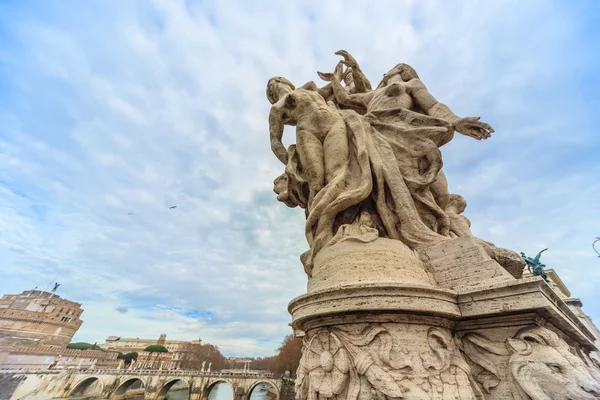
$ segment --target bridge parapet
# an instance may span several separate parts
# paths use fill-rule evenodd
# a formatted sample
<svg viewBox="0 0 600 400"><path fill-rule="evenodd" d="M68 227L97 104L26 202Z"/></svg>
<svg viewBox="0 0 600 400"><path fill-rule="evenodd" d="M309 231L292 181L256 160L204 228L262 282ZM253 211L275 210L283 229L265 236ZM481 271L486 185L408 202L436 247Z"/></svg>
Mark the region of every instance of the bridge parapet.
<svg viewBox="0 0 600 400"><path fill-rule="evenodd" d="M280 379L282 375L270 373L232 373L210 372L204 372L192 370L129 370L107 369L69 369L70 372L78 374L99 374L103 375L107 374L112 375L131 375L176 376L207 377L257 378L274 379Z"/></svg>
<svg viewBox="0 0 600 400"><path fill-rule="evenodd" d="M25 396L33 400L44 400L54 398L68 398L75 395L93 395L103 399L121 399L133 381L140 380L143 385L144 399L149 400L164 400L168 391L178 380L184 382L188 387L190 400L198 400L207 399L212 388L220 382L228 383L232 388L236 399L247 400L255 387L262 382L274 386L279 400L282 387L282 376L268 373L230 373L172 370L132 370L100 369L72 369L56 371L0 371L4 374L11 374L15 376L28 375L28 386L17 387L12 398L16 399Z"/></svg>

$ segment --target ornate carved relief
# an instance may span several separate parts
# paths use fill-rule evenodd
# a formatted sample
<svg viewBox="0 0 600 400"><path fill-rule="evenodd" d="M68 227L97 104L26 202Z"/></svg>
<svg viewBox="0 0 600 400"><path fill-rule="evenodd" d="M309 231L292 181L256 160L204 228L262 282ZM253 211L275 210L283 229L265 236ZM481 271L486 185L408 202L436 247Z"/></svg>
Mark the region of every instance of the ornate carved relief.
<svg viewBox="0 0 600 400"><path fill-rule="evenodd" d="M313 331L305 337L303 353L296 382L297 399L342 399L353 400L410 398L415 399L458 399L462 400L483 399L483 395L472 378L470 370L448 330L420 325L400 324L379 324L373 325L357 324Z"/></svg>
<svg viewBox="0 0 600 400"><path fill-rule="evenodd" d="M600 371L580 352L572 348L552 331L542 327L530 327L522 330L513 337L509 337L503 342L493 341L478 333L467 333L462 338L462 346L467 359L474 364L474 374L484 391L489 394L488 398L500 398L500 393L511 392L515 399L554 400L579 400L596 399L600 397Z"/></svg>

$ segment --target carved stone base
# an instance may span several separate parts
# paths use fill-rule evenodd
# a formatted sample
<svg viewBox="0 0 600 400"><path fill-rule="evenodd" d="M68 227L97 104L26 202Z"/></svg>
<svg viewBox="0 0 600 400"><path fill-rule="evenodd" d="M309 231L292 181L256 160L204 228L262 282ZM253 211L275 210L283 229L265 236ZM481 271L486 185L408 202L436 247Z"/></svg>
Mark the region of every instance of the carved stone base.
<svg viewBox="0 0 600 400"><path fill-rule="evenodd" d="M478 285L484 282L489 283L510 281L514 279L512 275L489 256L474 237L464 237L445 241L420 248L418 252L433 276L437 285L442 287L451 288L462 286Z"/></svg>
<svg viewBox="0 0 600 400"><path fill-rule="evenodd" d="M540 277L516 279L488 256L474 241L467 238L446 241L414 252L399 242L380 238L370 242L342 241L322 251L315 259L313 274L308 285L308 293L293 300L289 307L296 335L304 337L303 355L298 372L296 393L299 400L326 398L356 400L379 399L510 399L514 400L587 399L600 398L600 372L587 355L594 347L590 333L569 308Z"/></svg>
<svg viewBox="0 0 600 400"><path fill-rule="evenodd" d="M474 399L481 396L472 378L470 369L454 342L452 331L446 328L420 324L387 322L389 323L355 323L312 329L305 335L303 353L296 384L296 396L301 399L331 398L352 399L406 398L415 399Z"/></svg>
<svg viewBox="0 0 600 400"><path fill-rule="evenodd" d="M324 249L315 257L312 275L308 283L308 292L310 293L327 289L349 286L377 284L386 284L392 282L431 286L435 284L432 278L428 275L425 265L418 255L400 241L383 238L379 238L370 242L360 242L350 239Z"/></svg>
<svg viewBox="0 0 600 400"><path fill-rule="evenodd" d="M486 399L496 400L513 399L538 399L542 400L555 399L600 399L600 372L585 353L581 347L573 347L552 329L536 324L521 326L510 326L473 330L456 334L475 379L484 391Z"/></svg>

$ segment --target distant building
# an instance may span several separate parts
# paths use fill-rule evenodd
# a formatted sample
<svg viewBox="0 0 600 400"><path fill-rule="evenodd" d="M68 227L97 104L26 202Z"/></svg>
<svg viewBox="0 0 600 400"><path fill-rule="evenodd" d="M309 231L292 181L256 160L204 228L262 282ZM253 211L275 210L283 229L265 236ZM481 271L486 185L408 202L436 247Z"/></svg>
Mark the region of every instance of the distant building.
<svg viewBox="0 0 600 400"><path fill-rule="evenodd" d="M54 293L36 290L31 290L16 294L8 294L0 297L0 370L63 369L116 368L121 364L117 359L118 353L95 350L83 350L67 349L66 347L82 324L80 317L82 313L81 304L64 299Z"/></svg>
<svg viewBox="0 0 600 400"><path fill-rule="evenodd" d="M80 304L62 298L54 293L36 290L31 290L16 294L8 294L0 297L0 348L11 346L25 346L48 345L65 347L70 342L82 323L80 317L83 311Z"/></svg>
<svg viewBox="0 0 600 400"><path fill-rule="evenodd" d="M138 360L130 367L134 369L153 369L172 370L181 369L181 362L185 354L190 351L191 345L197 345L201 344L201 340L187 341L182 341L166 340L166 334L161 334L158 339L123 338L116 336L109 336L104 343L97 345L104 350L126 353L133 352L138 352ZM150 345L161 345L168 349L168 353L157 353L151 354L143 350Z"/></svg>
<svg viewBox="0 0 600 400"><path fill-rule="evenodd" d="M230 366L230 370L227 370L228 372L237 370L248 371L250 370L250 366L253 360L253 359L245 357L229 357L228 359Z"/></svg>
<svg viewBox="0 0 600 400"><path fill-rule="evenodd" d="M43 370L54 369L58 370L67 369L116 369L121 365L120 360L117 360L118 353L114 352L107 352L96 350L76 350L59 347L45 346L9 346L0 348L0 370Z"/></svg>

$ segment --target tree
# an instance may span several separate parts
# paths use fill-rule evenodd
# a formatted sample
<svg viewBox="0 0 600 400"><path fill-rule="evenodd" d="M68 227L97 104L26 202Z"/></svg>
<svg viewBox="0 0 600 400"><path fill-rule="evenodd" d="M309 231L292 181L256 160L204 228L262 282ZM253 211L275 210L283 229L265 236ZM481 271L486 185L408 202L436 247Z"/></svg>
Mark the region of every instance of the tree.
<svg viewBox="0 0 600 400"><path fill-rule="evenodd" d="M77 342L73 343L69 343L67 346L68 349L85 350L101 350L101 348L95 344L91 344L86 342Z"/></svg>
<svg viewBox="0 0 600 400"><path fill-rule="evenodd" d="M250 367L253 369L267 370L275 373L282 374L286 371L290 371L294 375L299 365L301 356L302 344L302 339L295 338L292 334L286 336L278 350L278 354L274 356L262 358L253 359Z"/></svg>
<svg viewBox="0 0 600 400"><path fill-rule="evenodd" d="M203 362L206 369L210 363L211 365L211 371L218 371L224 368L227 364L227 359L223 356L218 347L211 344L188 343L185 347L182 348L183 353L180 362L181 369L190 370L201 370Z"/></svg>
<svg viewBox="0 0 600 400"><path fill-rule="evenodd" d="M151 346L147 346L144 350L145 352L154 353L163 353L168 352L168 349L161 345L149 345Z"/></svg>
<svg viewBox="0 0 600 400"><path fill-rule="evenodd" d="M293 374L295 374L300 362L302 346L302 339L297 338L290 334L284 338L282 344L278 350L279 352L276 359L275 372L278 373L284 373L285 371L289 371Z"/></svg>
<svg viewBox="0 0 600 400"><path fill-rule="evenodd" d="M150 353L149 358L150 359L151 358L153 353L157 353L155 360L152 362L151 367L154 368L154 365L161 353L167 353L168 349L165 347L161 345L150 345L145 348L144 351Z"/></svg>
<svg viewBox="0 0 600 400"><path fill-rule="evenodd" d="M271 357L257 358L253 359L250 365L251 369L259 370L263 370L275 372L277 360L278 356L276 355Z"/></svg>
<svg viewBox="0 0 600 400"><path fill-rule="evenodd" d="M124 366L127 370L133 361L137 361L138 357L138 353L136 352L130 352L125 354L121 353L120 352L116 359L122 359L124 362Z"/></svg>

